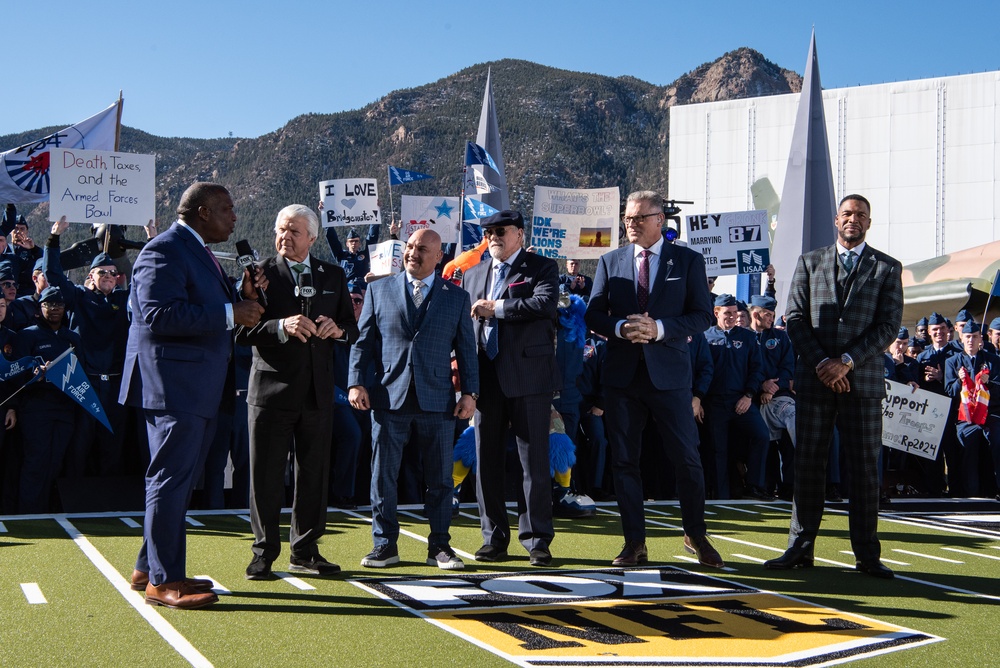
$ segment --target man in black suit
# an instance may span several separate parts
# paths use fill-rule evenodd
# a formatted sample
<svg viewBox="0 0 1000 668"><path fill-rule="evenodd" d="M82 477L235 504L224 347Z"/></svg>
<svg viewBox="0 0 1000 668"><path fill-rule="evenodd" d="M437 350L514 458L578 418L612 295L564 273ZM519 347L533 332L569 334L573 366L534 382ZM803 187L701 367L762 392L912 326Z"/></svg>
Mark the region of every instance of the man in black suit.
<svg viewBox="0 0 1000 668"><path fill-rule="evenodd" d="M253 558L246 571L247 580L271 579L271 565L280 552L279 520L285 494L284 475L288 454L294 440L294 496L290 532L290 570L329 576L341 570L318 554L317 541L325 531L334 392L333 358L335 345L347 345L357 340L358 333L344 270L308 254L319 233L319 221L314 212L304 205L290 205L279 211L275 225L277 255L260 263L267 285L267 303L260 323L251 328L238 328L237 343L254 347L248 394L251 462L251 522L254 533Z"/></svg>
<svg viewBox="0 0 1000 668"><path fill-rule="evenodd" d="M640 465L642 434L648 419L654 419L676 472L686 550L697 555L700 564L721 569L724 561L708 540L704 515L705 493L704 474L698 450L699 439L692 406L692 368L688 340L703 334L713 319L703 258L697 252L666 242L661 231L665 219L662 196L652 191L638 191L628 195L624 219L629 245L603 255L599 262L586 315L587 326L608 338L604 377L606 391L605 414L614 475L615 491L621 515L625 543L621 552L611 563L616 566L634 566L648 561Z"/></svg>
<svg viewBox="0 0 1000 668"><path fill-rule="evenodd" d="M877 532L879 489L877 459L881 449L882 403L885 393L883 353L900 328L903 304L900 262L864 243L871 222L869 201L859 195L847 195L840 203L835 220L838 236L836 244L801 255L791 282L787 310L787 331L797 355L794 386L797 395L795 485L788 549L782 556L764 563L769 570L813 566L814 544L822 518L826 486L826 463L835 425L840 432L841 456L847 461L850 481L849 528L858 571L880 578L891 579L894 573L881 563Z"/></svg>
<svg viewBox="0 0 1000 668"><path fill-rule="evenodd" d="M463 278L463 286L470 294L479 350L480 398L478 404L481 414L477 485L483 544L474 557L479 561L495 561L506 558L511 534L504 501L505 477L505 455L508 425L513 429L523 473L522 485L518 488L519 538L534 566L548 566L551 562L550 543L553 538L551 484L548 440L552 395L561 385L554 350L555 323L559 290L557 264L552 260L523 250L524 222L520 212L504 210L481 221L492 259L471 268Z"/></svg>

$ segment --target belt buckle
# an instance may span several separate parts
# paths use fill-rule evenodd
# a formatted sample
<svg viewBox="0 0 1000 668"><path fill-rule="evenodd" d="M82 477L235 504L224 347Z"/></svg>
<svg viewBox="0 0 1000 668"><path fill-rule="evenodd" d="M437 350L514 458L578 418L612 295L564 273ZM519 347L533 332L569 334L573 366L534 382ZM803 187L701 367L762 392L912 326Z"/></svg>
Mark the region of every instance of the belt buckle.
<svg viewBox="0 0 1000 668"><path fill-rule="evenodd" d="M106 382L110 380L110 376L106 374L101 374L100 376L100 380Z"/></svg>

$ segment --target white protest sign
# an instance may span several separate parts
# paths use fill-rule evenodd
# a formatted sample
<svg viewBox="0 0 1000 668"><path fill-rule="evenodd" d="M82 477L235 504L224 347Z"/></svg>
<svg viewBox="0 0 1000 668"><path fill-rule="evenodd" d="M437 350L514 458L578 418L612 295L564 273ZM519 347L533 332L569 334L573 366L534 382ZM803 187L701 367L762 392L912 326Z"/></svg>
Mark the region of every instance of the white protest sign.
<svg viewBox="0 0 1000 668"><path fill-rule="evenodd" d="M886 379L885 383L887 395L883 402L882 435L883 446L911 453L932 460L936 458L945 426L950 416L951 398L919 389L915 391L908 385Z"/></svg>
<svg viewBox="0 0 1000 668"><path fill-rule="evenodd" d="M399 273L403 268L403 251L405 247L405 243L399 240L390 240L369 247L370 259L370 272L378 276Z"/></svg>
<svg viewBox="0 0 1000 668"><path fill-rule="evenodd" d="M530 245L541 255L552 258L596 259L610 250L619 247L619 191L618 187L589 189L571 189L537 186L535 190Z"/></svg>
<svg viewBox="0 0 1000 668"><path fill-rule="evenodd" d="M155 156L111 151L57 148L50 151L50 219L54 221L65 215L68 221L96 225L105 224L146 226L155 216Z"/></svg>
<svg viewBox="0 0 1000 668"><path fill-rule="evenodd" d="M321 181L319 185L320 198L323 203L322 227L337 227L361 225L381 224L376 178L352 178Z"/></svg>
<svg viewBox="0 0 1000 668"><path fill-rule="evenodd" d="M428 228L435 231L440 235L442 243L456 243L459 239L459 220L461 212L458 197L432 197L403 195L401 199L400 215L401 219L400 239L406 241L410 235L421 229Z"/></svg>
<svg viewBox="0 0 1000 668"><path fill-rule="evenodd" d="M690 247L703 255L708 276L763 273L770 262L769 251L768 218L766 210L691 215L686 217L687 242Z"/></svg>

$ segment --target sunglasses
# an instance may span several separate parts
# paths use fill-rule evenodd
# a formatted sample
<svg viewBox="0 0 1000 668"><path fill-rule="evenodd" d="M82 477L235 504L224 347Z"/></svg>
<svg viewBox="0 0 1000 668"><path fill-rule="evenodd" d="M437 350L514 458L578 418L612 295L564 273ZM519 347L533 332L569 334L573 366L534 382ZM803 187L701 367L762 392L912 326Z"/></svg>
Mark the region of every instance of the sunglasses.
<svg viewBox="0 0 1000 668"><path fill-rule="evenodd" d="M359 297L351 297L353 304L358 305L364 304L363 303L363 298Z"/></svg>
<svg viewBox="0 0 1000 668"><path fill-rule="evenodd" d="M18 288L18 283L14 281L6 280L8 281L0 281L0 287L5 288Z"/></svg>
<svg viewBox="0 0 1000 668"><path fill-rule="evenodd" d="M494 227L484 228L483 233L484 237L494 237L503 238L507 231L506 227L501 226L499 227ZM512 227L511 230L516 229Z"/></svg>
<svg viewBox="0 0 1000 668"><path fill-rule="evenodd" d="M102 277L107 276L118 277L121 273L116 270L107 270L99 269L95 272Z"/></svg>

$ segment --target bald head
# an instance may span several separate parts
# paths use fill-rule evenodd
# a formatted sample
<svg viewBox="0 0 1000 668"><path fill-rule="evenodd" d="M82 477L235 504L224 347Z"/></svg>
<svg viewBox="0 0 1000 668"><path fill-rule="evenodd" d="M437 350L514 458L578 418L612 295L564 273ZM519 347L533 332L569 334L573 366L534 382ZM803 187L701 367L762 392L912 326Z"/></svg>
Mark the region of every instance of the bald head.
<svg viewBox="0 0 1000 668"><path fill-rule="evenodd" d="M422 280L434 274L435 268L443 256L441 239L438 233L430 229L425 228L417 231L408 238L404 251L403 258L406 271L415 278Z"/></svg>

